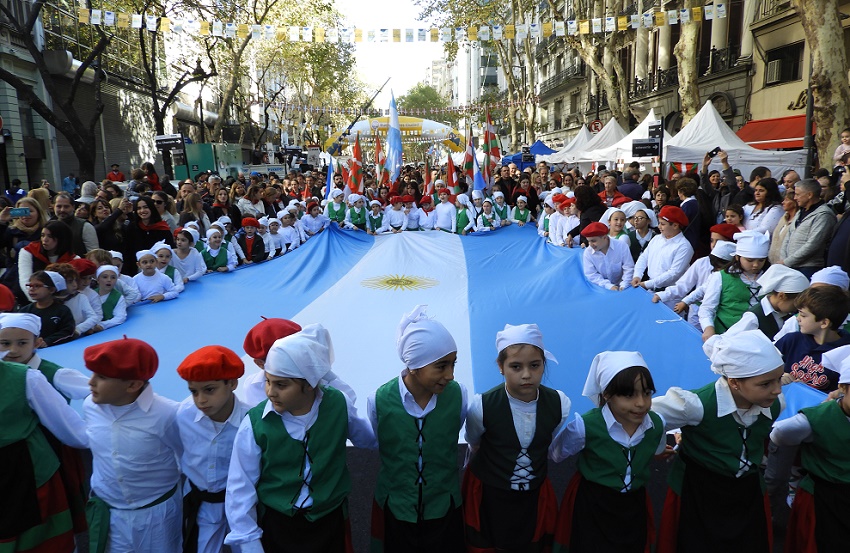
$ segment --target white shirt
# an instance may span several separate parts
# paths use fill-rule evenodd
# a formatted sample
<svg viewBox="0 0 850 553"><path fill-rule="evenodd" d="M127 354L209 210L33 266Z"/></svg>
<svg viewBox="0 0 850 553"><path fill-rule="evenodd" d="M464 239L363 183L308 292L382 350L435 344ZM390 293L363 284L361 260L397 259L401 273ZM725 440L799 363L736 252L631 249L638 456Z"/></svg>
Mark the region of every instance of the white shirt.
<svg viewBox="0 0 850 553"><path fill-rule="evenodd" d="M127 304L123 294L118 300L113 310L112 318L108 320L102 320L98 323L104 330L121 324L127 320ZM108 299L109 294L104 295L98 295L98 299L97 301L102 309L102 304Z"/></svg>
<svg viewBox="0 0 850 553"><path fill-rule="evenodd" d="M172 283L174 287L178 294L182 292L185 288L182 275L178 269L174 266L174 274L172 279ZM157 271L167 277L168 276L165 272L166 268L157 268Z"/></svg>
<svg viewBox="0 0 850 553"><path fill-rule="evenodd" d="M155 272L152 276L147 276L140 272L133 277L143 300L147 300L151 297L159 294L163 295L165 300L170 300L177 297L178 293L172 280L161 272Z"/></svg>
<svg viewBox="0 0 850 553"><path fill-rule="evenodd" d="M78 334L82 334L91 329L100 322L102 315L98 316L94 310L87 296L82 293L77 293L63 301L64 305L70 309L74 317L76 325L75 329Z"/></svg>
<svg viewBox="0 0 850 553"><path fill-rule="evenodd" d="M402 210L406 213L407 219L407 229L418 229L420 226L420 211L418 207L414 204L412 208L405 208Z"/></svg>
<svg viewBox="0 0 850 553"><path fill-rule="evenodd" d="M586 428L583 417L576 412L575 418L565 425L553 442L550 452L554 461L560 462L582 451L586 445ZM640 444L648 431L655 427L648 413L631 437L621 424L616 419L607 404L600 409L610 437L616 442L625 448L630 449ZM629 456L623 487L619 492L624 493L632 489L631 459ZM666 449L666 435L663 432L655 451L656 456Z"/></svg>
<svg viewBox="0 0 850 553"><path fill-rule="evenodd" d="M420 229L425 230L433 230L436 219L436 214L434 210L426 211L422 208L419 208L419 223Z"/></svg>
<svg viewBox="0 0 850 553"><path fill-rule="evenodd" d="M352 230L359 229L358 227L354 225L351 221L351 212L353 209L356 213L361 214L365 217L368 218L369 211L364 207L357 208L353 207L346 210L344 224L345 222L345 228Z"/></svg>
<svg viewBox="0 0 850 553"><path fill-rule="evenodd" d="M456 219L457 211L456 207L452 204L448 202L441 202L436 205L434 210L436 218L434 222L433 228L447 231L451 231L451 233L456 233L456 227L457 223Z"/></svg>
<svg viewBox="0 0 850 553"><path fill-rule="evenodd" d="M702 402L696 394L678 387L671 387L665 396L653 399L652 410L662 416L665 421L665 430L671 430L687 426L698 426L706 416ZM706 415L720 418L731 414L737 423L747 428L753 425L762 414L772 420L770 407L763 408L755 404L748 409L738 408L733 397L726 379L721 377L715 383L715 389L717 397L717 413ZM739 471L735 477L739 477L754 468L747 459L746 444L742 443L741 453L739 457ZM785 402L784 395L780 394L778 398L780 405L780 411L785 409Z"/></svg>
<svg viewBox="0 0 850 553"><path fill-rule="evenodd" d="M70 368L60 368L55 372L52 383L53 387L61 393L65 398L75 400L85 399L90 393L90 389L88 384L89 378L77 370ZM36 352L26 364L32 369L38 370L42 360Z"/></svg>
<svg viewBox="0 0 850 553"><path fill-rule="evenodd" d="M773 429L770 435L770 440L778 446L796 446L804 443L808 443L814 441L813 431L810 422L804 413L799 413L791 417L774 423ZM850 417L845 417L850 424Z"/></svg>
<svg viewBox="0 0 850 553"><path fill-rule="evenodd" d="M101 306L99 302L97 301L98 297L98 293L94 289L90 287L85 287L79 291L81 296L82 295L88 299L90 308L92 309L98 321L102 319L103 315Z"/></svg>
<svg viewBox="0 0 850 553"><path fill-rule="evenodd" d="M68 446L80 449L85 449L89 447L89 440L86 430L85 424L77 412L69 406L65 399L47 380L45 376L39 371L34 369L28 369L25 376L25 391L27 403L39 420L55 437ZM10 393L7 389L3 393Z"/></svg>
<svg viewBox="0 0 850 553"><path fill-rule="evenodd" d="M250 418L244 417L236 434L228 475L225 505L230 531L225 540L226 545L240 545L242 553L263 551L260 541L262 530L258 527L256 509L258 500L256 486L260 479L262 451L255 440ZM318 388L316 398L309 412L304 415L297 416L286 413L280 414L275 411L271 402L267 402L264 408L263 417L279 417L287 432L294 439L303 441L307 432L315 422L323 395L321 388ZM373 449L376 445L374 433L368 423L357 415L356 408L344 393L348 414L348 437L356 447ZM309 488L304 483L296 503L305 507L312 505L312 499L309 495ZM305 455L304 464L305 480L309 483L313 475L308 458Z"/></svg>
<svg viewBox="0 0 850 553"><path fill-rule="evenodd" d="M501 227L501 220L494 210L490 212L492 213L488 216L482 212L478 217L476 222L475 231L486 231L495 230ZM485 218L489 221L490 225L485 224Z"/></svg>
<svg viewBox="0 0 850 553"><path fill-rule="evenodd" d="M681 278L673 285L668 287L664 290L657 293L662 302L673 301L680 301L692 291L706 281L713 270L709 257L705 256L698 259L689 267Z"/></svg>
<svg viewBox="0 0 850 553"><path fill-rule="evenodd" d="M565 218L560 212L556 211L549 216L549 241L556 246L564 246L567 238L567 231L563 228L562 223Z"/></svg>
<svg viewBox="0 0 850 553"><path fill-rule="evenodd" d="M511 479L511 487L515 490L525 490L535 477L532 471L531 459L527 454L527 450L533 439L536 430L537 404L537 398L528 403L512 397L506 388L506 393L511 411L514 428L521 447ZM472 452L477 449L482 437L487 430L483 423L483 407L481 394L475 394L469 406L466 421L466 439ZM556 436L569 416L571 405L569 398L560 390L556 390L560 398L561 410L561 420L552 434L553 443ZM506 429L491 429L490 432L510 432ZM554 460L551 443L548 456Z"/></svg>
<svg viewBox="0 0 850 553"><path fill-rule="evenodd" d="M715 319L718 307L722 299L722 281L721 270L710 274L704 286L705 293L699 311L700 324L703 329L715 326ZM757 301L754 294L760 287L756 281L745 274L741 272L740 276L741 280L751 291L750 306L754 305Z"/></svg>
<svg viewBox="0 0 850 553"><path fill-rule="evenodd" d="M181 259L177 254L176 250L173 252L171 264L175 266L184 279L185 277L190 281L195 281L206 273L206 265L200 252L192 246L188 254L185 259Z"/></svg>
<svg viewBox="0 0 850 553"><path fill-rule="evenodd" d="M224 423L216 423L195 406L192 396L180 403L176 416L176 422L183 447L181 462L182 471L193 484L202 491L217 492L225 490L234 440L238 429L250 407L234 396L233 412ZM188 481L184 487L184 494L189 492Z"/></svg>
<svg viewBox="0 0 850 553"><path fill-rule="evenodd" d="M157 500L177 484L180 478L178 460L182 453L182 447L175 419L178 403L154 394L151 385L147 384L135 402L125 406L100 405L93 403L90 395L84 402L83 409L93 461L92 490L111 507L119 509L137 509Z"/></svg>
<svg viewBox="0 0 850 553"><path fill-rule="evenodd" d="M768 232L772 234L777 225L785 212L781 204L775 204L770 206L758 213L753 213L756 206L746 206L752 209L745 212L744 225L747 230L753 230L762 233Z"/></svg>
<svg viewBox="0 0 850 553"><path fill-rule="evenodd" d="M540 215L537 221L538 235L541 237L545 237L544 234L546 232L545 227L545 221L550 221L550 229L551 227L551 215L545 214L545 212ZM551 231L550 234L551 236Z"/></svg>
<svg viewBox="0 0 850 553"><path fill-rule="evenodd" d="M135 282L132 276L121 274L116 283L115 288L119 290L126 301L126 305L131 305L141 300L141 295Z"/></svg>
<svg viewBox="0 0 850 553"><path fill-rule="evenodd" d="M634 275L642 277L648 269L649 279L643 283L648 290L662 289L672 284L685 273L693 255L693 248L683 234L680 233L669 239L660 234L654 237L635 263Z"/></svg>
<svg viewBox="0 0 850 553"><path fill-rule="evenodd" d="M305 231L314 234L330 226L330 219L321 213L317 217L307 214L300 220Z"/></svg>
<svg viewBox="0 0 850 553"><path fill-rule="evenodd" d="M583 251L583 266L584 274L591 283L609 290L614 286L624 289L630 287L634 272L634 262L628 244L622 241L610 238L607 252L598 251L589 246Z"/></svg>
<svg viewBox="0 0 850 553"><path fill-rule="evenodd" d="M403 210L390 209L384 213L381 229L377 232L384 233L388 233L396 229L405 230L407 229L408 219Z"/></svg>

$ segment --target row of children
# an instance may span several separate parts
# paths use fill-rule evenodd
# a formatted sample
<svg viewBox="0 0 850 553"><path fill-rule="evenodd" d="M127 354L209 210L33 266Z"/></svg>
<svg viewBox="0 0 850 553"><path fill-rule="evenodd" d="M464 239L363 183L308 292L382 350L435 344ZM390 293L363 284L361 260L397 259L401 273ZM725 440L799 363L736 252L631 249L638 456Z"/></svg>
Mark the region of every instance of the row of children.
<svg viewBox="0 0 850 553"><path fill-rule="evenodd" d="M7 315L0 319L0 346L16 353L17 363L3 362L0 373L6 392L0 400L6 420L2 450L3 474L34 485L7 494L0 546L38 551L72 551L72 528L57 457L45 443L47 432L74 448L91 447L94 460L88 514L92 551L221 551L224 544L246 552L352 551L347 513L351 479L344 459L347 438L357 447L378 448L381 463L372 511L373 551L402 552L520 551L645 552L657 541L658 552L771 552L770 516L758 468L768 434L778 444L800 444L808 475L805 499L795 504L795 530L788 551L838 551L849 528L846 517L850 435L850 399L845 395L775 424L784 403L781 393L782 355L758 329L713 336L703 347L719 379L691 392L675 387L654 400L655 387L649 367L639 352L609 351L595 356L583 392L597 407L570 420L570 398L540 383L555 358L545 348L537 325L507 326L496 335L497 365L505 382L469 400L465 387L453 380L458 351L452 335L419 306L402 318L397 330L397 350L404 369L368 398L366 418L357 414L349 387L332 372L333 346L322 325L301 326L279 319L264 320L246 335L244 350L263 371L245 381L250 399L264 389L265 400L255 406L233 395L245 366L235 353L220 346L207 346L187 356L177 369L191 395L179 405L155 394L150 383L159 362L151 345L128 338L86 348L84 362L92 372L82 420L50 385L51 371L43 362L32 365L37 320L27 315ZM646 488L655 454L675 455L658 540ZM557 462L578 454L578 470L559 507L546 472L550 460ZM832 354L842 393L850 387L850 347ZM461 483L456 465L457 437L465 423L470 452ZM665 430L682 429L678 453L666 446Z"/></svg>

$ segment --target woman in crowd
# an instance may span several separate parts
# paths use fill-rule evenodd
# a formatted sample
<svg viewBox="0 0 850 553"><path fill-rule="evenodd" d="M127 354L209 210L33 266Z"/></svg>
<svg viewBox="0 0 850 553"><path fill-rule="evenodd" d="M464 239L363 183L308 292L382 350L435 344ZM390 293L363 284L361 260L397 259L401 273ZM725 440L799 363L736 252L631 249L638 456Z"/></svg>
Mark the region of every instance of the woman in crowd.
<svg viewBox="0 0 850 553"><path fill-rule="evenodd" d="M754 201L744 207L745 215L744 224L747 230L755 230L759 232L773 232L785 212L782 207L782 197L779 192L777 181L772 178L764 178L754 185Z"/></svg>
<svg viewBox="0 0 850 553"><path fill-rule="evenodd" d="M177 227L177 221L175 205L172 197L163 191L155 191L152 195L156 208L162 220L168 224L173 233Z"/></svg>
<svg viewBox="0 0 850 553"><path fill-rule="evenodd" d="M199 225L199 232L205 234L209 228L211 223L209 218L203 208L203 202L199 193L193 192L184 197L183 202L183 208L178 221L178 226L183 226L190 221L196 221Z"/></svg>
<svg viewBox="0 0 850 553"><path fill-rule="evenodd" d="M50 263L68 263L73 259L77 257L74 253L72 245L72 232L70 227L60 221L48 221L41 230L40 240L33 241L20 250L18 261L18 278L20 290L25 290L26 286L34 272L44 270Z"/></svg>
<svg viewBox="0 0 850 553"><path fill-rule="evenodd" d="M251 185L247 190L244 196L237 201L236 205L243 217L253 217L258 218L265 215L265 206L262 197L262 191L259 185Z"/></svg>
<svg viewBox="0 0 850 553"><path fill-rule="evenodd" d="M114 210L108 202L98 199L90 204L90 210L89 222L94 226L97 233L99 246L104 250L122 251L123 237L123 223L126 219L126 212L132 209L132 204L127 200L123 198L112 200L118 205Z"/></svg>
<svg viewBox="0 0 850 553"><path fill-rule="evenodd" d="M162 221L153 199L149 197L143 196L137 200L133 216L125 227L124 234L124 256L126 260L136 259L136 252L149 249L157 242L162 241L174 247L174 241L172 233L167 223ZM136 266L132 263L125 263L121 270L126 274L135 274Z"/></svg>

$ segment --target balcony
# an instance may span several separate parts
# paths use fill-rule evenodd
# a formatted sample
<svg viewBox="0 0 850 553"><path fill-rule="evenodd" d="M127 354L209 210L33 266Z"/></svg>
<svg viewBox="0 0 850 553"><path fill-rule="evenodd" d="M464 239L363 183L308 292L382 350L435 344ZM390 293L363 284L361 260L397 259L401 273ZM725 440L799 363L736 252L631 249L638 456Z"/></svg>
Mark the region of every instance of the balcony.
<svg viewBox="0 0 850 553"><path fill-rule="evenodd" d="M700 57L699 74L703 76L725 72L735 68L740 52L740 44L731 46L727 48L721 49L712 48L708 54Z"/></svg>
<svg viewBox="0 0 850 553"><path fill-rule="evenodd" d="M678 76L677 67L675 66L665 70L659 69L659 70L648 74L647 78L643 80L635 79L631 87L631 98L638 98L647 96L653 93L664 91L678 86Z"/></svg>
<svg viewBox="0 0 850 553"><path fill-rule="evenodd" d="M760 4L757 9L755 16L755 21L757 21L768 18L793 9L790 0L761 0Z"/></svg>
<svg viewBox="0 0 850 553"><path fill-rule="evenodd" d="M554 76L544 81L539 88L539 94L543 95L555 89L560 85L575 80L580 80L584 78L585 74L585 66L583 62L578 65L572 65L566 69L558 73Z"/></svg>

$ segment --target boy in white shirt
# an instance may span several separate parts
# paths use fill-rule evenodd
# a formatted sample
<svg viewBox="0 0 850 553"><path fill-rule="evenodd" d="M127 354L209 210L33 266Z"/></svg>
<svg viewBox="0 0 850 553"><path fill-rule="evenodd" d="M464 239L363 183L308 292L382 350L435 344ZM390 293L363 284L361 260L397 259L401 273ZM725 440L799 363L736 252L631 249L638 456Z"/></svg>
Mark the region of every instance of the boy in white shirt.
<svg viewBox="0 0 850 553"><path fill-rule="evenodd" d="M115 287L121 292L128 306L133 304L141 300L141 295L132 277L125 274L119 274L118 282ZM112 257L111 264L116 267L121 271L124 262L123 253L118 251L108 251Z"/></svg>
<svg viewBox="0 0 850 553"><path fill-rule="evenodd" d="M178 404L155 394L149 381L157 371L158 356L150 345L139 340L125 338L88 347L84 352L85 366L94 373L89 382L92 394L84 401L83 409L93 460L91 484L92 492L87 509L91 551L131 551L135 553L158 553L179 551L181 547L182 504L177 489L181 477L177 461L183 452L175 420Z"/></svg>
<svg viewBox="0 0 850 553"><path fill-rule="evenodd" d="M590 282L603 288L618 291L629 288L634 270L634 264L629 247L624 241L616 239L612 240L608 233L609 229L604 223L594 222L581 231L581 236L587 239L588 246L583 253L583 265L585 275Z"/></svg>
<svg viewBox="0 0 850 553"><path fill-rule="evenodd" d="M450 197L448 189L443 188L439 190L439 196L440 202L435 208L436 217L434 223L434 230L441 230L455 234L457 222L457 210L453 202L448 201Z"/></svg>
<svg viewBox="0 0 850 553"><path fill-rule="evenodd" d="M174 285L172 279L157 270L157 259L155 254L149 250L143 250L136 253L137 261L140 272L136 274L133 278L140 292L142 300L148 300L154 303L161 301L174 299L178 296L178 292Z"/></svg>

